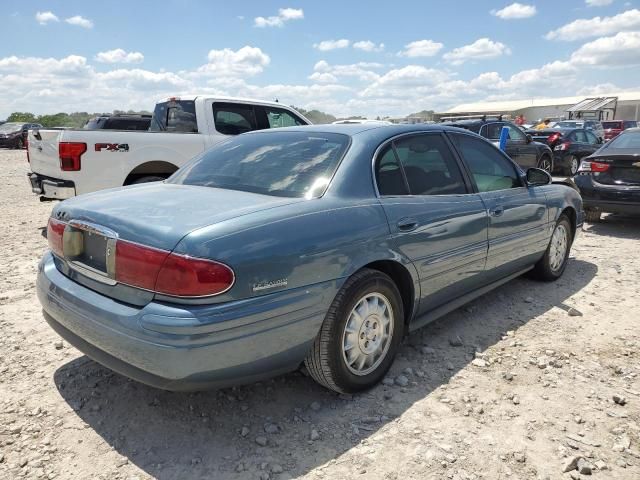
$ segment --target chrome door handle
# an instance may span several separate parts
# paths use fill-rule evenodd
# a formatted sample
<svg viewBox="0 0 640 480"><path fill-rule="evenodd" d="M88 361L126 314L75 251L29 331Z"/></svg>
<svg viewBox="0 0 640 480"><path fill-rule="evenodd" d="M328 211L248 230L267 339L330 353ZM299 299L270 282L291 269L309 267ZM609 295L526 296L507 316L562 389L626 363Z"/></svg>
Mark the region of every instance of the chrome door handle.
<svg viewBox="0 0 640 480"><path fill-rule="evenodd" d="M502 215L504 212L504 207L502 206L497 206L489 211L490 215L494 217L498 217Z"/></svg>

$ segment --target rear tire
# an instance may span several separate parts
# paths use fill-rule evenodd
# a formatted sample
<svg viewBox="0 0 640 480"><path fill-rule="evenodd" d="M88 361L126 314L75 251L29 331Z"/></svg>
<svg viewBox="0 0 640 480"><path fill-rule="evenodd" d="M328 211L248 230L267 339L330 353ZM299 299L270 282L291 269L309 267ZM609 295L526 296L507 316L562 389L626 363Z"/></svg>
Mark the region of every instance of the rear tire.
<svg viewBox="0 0 640 480"><path fill-rule="evenodd" d="M543 281L554 281L561 277L567 265L573 239L571 223L567 216L563 214L558 219L548 246L543 257L537 262L532 272L533 277Z"/></svg>
<svg viewBox="0 0 640 480"><path fill-rule="evenodd" d="M312 378L325 387L340 393L353 393L371 388L381 380L390 368L402 340L404 327L404 312L400 294L397 287L390 277L380 271L369 269L363 269L348 279L336 296L327 313L321 328L305 361L305 365Z"/></svg>
<svg viewBox="0 0 640 480"><path fill-rule="evenodd" d="M554 167L554 163L552 158L551 158L547 155L543 155L540 159L538 163L537 167L546 171L550 174L552 174Z"/></svg>
<svg viewBox="0 0 640 480"><path fill-rule="evenodd" d="M133 184L149 183L151 182L162 181L166 179L163 177L152 175L141 177L130 183Z"/></svg>
<svg viewBox="0 0 640 480"><path fill-rule="evenodd" d="M16 142L15 147L16 149L20 149L20 150L24 148L24 141L22 138L18 138Z"/></svg>
<svg viewBox="0 0 640 480"><path fill-rule="evenodd" d="M601 212L596 210L586 210L585 213L585 218L586 222L591 223L596 223L600 222L601 218Z"/></svg>
<svg viewBox="0 0 640 480"><path fill-rule="evenodd" d="M569 157L568 162L568 166L564 169L564 173L567 175L572 177L576 175L579 168L581 162L580 161L576 156L573 155Z"/></svg>

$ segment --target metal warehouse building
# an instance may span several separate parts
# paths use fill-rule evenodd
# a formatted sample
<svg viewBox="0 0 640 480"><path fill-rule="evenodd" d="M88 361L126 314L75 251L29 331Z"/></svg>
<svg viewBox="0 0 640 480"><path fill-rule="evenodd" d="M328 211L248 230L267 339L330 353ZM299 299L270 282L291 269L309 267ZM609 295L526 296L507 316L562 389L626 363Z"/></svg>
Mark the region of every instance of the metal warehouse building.
<svg viewBox="0 0 640 480"><path fill-rule="evenodd" d="M633 92L621 92L589 97L581 96L554 98L540 98L524 100L515 100L482 102L462 104L447 111L435 114L437 119L448 116L479 115L488 113L508 115L512 116L523 115L529 123L546 118L556 119L573 117L594 118L602 120L640 120L640 91Z"/></svg>

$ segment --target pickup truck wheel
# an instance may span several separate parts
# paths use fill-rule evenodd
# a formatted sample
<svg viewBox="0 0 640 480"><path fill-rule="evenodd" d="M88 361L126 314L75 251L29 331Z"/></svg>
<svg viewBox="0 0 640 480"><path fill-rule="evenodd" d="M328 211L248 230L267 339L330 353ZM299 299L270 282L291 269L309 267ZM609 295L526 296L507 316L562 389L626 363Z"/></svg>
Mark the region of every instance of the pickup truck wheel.
<svg viewBox="0 0 640 480"><path fill-rule="evenodd" d="M536 264L532 272L533 276L539 280L548 281L554 281L561 277L566 267L572 242L572 231L571 224L567 216L563 214L560 217L554 229L548 246L543 257Z"/></svg>
<svg viewBox="0 0 640 480"><path fill-rule="evenodd" d="M166 178L158 176L151 175L147 176L141 177L130 183L133 184L137 184L161 181L166 180L164 179Z"/></svg>
<svg viewBox="0 0 640 480"><path fill-rule="evenodd" d="M553 172L554 166L553 160L547 155L543 155L545 156L542 156L538 163L537 167L546 171L550 174Z"/></svg>
<svg viewBox="0 0 640 480"><path fill-rule="evenodd" d="M351 393L371 388L381 380L391 366L402 339L404 327L404 317L403 306L397 286L386 274L373 269L363 269L349 278L338 293L329 309L311 350L305 360L305 365L312 378L325 387L340 393Z"/></svg>

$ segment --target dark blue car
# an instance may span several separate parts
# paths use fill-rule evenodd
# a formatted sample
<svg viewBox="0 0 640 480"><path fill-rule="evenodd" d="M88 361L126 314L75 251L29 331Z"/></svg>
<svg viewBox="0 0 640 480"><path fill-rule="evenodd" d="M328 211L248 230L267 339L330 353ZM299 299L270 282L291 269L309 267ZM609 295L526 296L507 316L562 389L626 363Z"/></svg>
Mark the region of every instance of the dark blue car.
<svg viewBox="0 0 640 480"><path fill-rule="evenodd" d="M555 280L563 274L574 238L584 222L581 199L575 188L553 183L546 172L533 168L525 172L493 145L478 135L456 128L434 126L322 125L253 132L227 140L187 164L166 181L96 192L62 202L54 208L47 230L51 250L40 262L37 285L45 317L55 331L93 359L125 375L165 390L192 390L250 382L297 369L303 362L313 377L324 386L342 393L370 388L384 376L393 361L403 336L499 285L528 271L543 280Z"/></svg>

